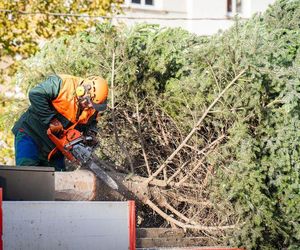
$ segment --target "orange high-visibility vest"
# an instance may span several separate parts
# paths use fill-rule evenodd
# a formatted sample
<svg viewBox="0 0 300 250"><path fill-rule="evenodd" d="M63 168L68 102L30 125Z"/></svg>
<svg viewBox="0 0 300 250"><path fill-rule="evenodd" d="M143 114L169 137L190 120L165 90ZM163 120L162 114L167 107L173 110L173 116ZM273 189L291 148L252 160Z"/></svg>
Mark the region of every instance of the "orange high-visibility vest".
<svg viewBox="0 0 300 250"><path fill-rule="evenodd" d="M79 85L80 83L83 79L79 77L73 77L75 76L60 74L62 75L58 75L62 80L62 82L59 93L57 97L57 98L52 101L53 106L57 111L75 125L75 123L80 124L86 124L90 118L95 112L95 110L93 109L87 109L82 111L78 119L77 118L78 109L79 109L78 103L76 95L76 89Z"/></svg>

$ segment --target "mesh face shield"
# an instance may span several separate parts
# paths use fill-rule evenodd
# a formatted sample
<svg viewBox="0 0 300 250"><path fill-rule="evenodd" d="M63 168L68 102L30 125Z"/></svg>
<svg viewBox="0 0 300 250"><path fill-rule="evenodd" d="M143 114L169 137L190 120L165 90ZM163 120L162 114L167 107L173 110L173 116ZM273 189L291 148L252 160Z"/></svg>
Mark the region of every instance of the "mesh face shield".
<svg viewBox="0 0 300 250"><path fill-rule="evenodd" d="M100 104L95 104L97 103L92 102L93 108L98 111L105 111L107 107L107 100L104 101L104 102Z"/></svg>

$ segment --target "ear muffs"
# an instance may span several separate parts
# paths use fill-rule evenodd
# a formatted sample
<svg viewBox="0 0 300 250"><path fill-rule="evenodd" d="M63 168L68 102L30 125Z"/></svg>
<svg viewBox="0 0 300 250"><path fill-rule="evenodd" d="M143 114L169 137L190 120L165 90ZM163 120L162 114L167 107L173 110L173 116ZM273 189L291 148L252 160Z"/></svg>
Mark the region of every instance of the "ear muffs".
<svg viewBox="0 0 300 250"><path fill-rule="evenodd" d="M76 89L76 93L77 97L81 97L85 95L86 94L86 90L85 90L84 86L78 86Z"/></svg>
<svg viewBox="0 0 300 250"><path fill-rule="evenodd" d="M76 93L77 97L82 97L90 92L91 86L89 85L80 85L82 86L78 86L76 89Z"/></svg>
<svg viewBox="0 0 300 250"><path fill-rule="evenodd" d="M90 92L91 86L89 85L81 85L77 87L75 91L77 96L78 100L82 107L86 108L87 107L92 107L92 104L90 96Z"/></svg>

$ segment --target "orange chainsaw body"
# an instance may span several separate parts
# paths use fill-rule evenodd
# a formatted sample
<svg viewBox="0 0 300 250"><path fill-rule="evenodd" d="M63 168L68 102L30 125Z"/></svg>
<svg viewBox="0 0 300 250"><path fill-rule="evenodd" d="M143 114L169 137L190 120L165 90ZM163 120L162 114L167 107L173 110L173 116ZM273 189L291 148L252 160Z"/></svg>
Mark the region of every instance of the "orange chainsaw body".
<svg viewBox="0 0 300 250"><path fill-rule="evenodd" d="M71 161L77 161L71 152L72 147L73 147L70 143L75 140L80 138L83 134L81 132L73 128L67 129L68 130L63 130L57 135L52 133L52 132L50 128L47 130L47 134L50 139L55 145L56 147L50 152L48 156L48 160L50 160L53 155L58 151L62 152L62 153L65 157Z"/></svg>
<svg viewBox="0 0 300 250"><path fill-rule="evenodd" d="M80 157L78 159L72 154L76 152L75 147L81 144L86 141L86 137L83 136L81 132L75 129L74 130L74 125L67 130L63 130L57 134L52 133L50 127L47 131L47 134L51 141L57 146L50 152L48 156L48 161L57 151L61 151L64 156L69 160L78 163L80 166L83 162L85 164L88 162L84 159ZM118 184L102 169L93 161L89 161L88 167L95 173L97 177L98 177L108 185L111 189L118 190ZM88 153L90 152L92 151L88 151Z"/></svg>

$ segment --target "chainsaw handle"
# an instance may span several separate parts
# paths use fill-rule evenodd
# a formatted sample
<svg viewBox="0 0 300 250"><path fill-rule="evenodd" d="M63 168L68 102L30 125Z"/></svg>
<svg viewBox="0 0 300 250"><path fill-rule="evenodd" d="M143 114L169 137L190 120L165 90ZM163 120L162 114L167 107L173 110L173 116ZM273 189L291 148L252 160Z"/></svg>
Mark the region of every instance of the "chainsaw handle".
<svg viewBox="0 0 300 250"><path fill-rule="evenodd" d="M52 151L51 149L51 151L48 155L48 161L51 161L49 160L53 157L52 156L56 154L58 150L56 146Z"/></svg>

